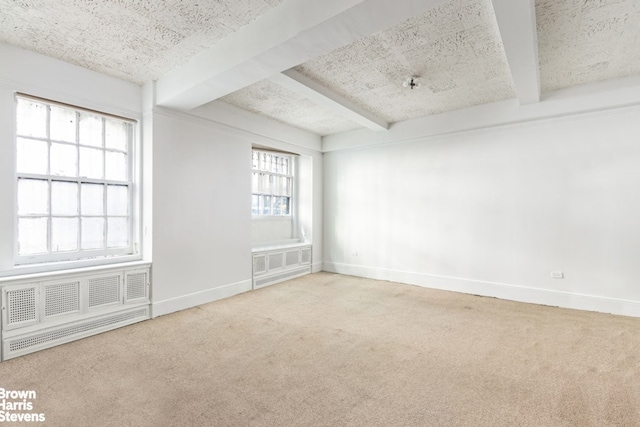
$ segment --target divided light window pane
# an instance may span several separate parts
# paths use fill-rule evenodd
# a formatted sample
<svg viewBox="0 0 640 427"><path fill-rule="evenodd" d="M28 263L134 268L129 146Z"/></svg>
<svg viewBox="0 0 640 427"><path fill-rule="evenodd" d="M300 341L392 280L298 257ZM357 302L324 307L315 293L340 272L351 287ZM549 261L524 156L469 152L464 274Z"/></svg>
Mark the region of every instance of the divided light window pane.
<svg viewBox="0 0 640 427"><path fill-rule="evenodd" d="M78 164L77 149L75 145L64 144L60 143L51 143L50 171L51 175L60 176L73 177L77 176L77 168Z"/></svg>
<svg viewBox="0 0 640 427"><path fill-rule="evenodd" d="M106 133L105 138L106 148L113 149L123 151L127 151L127 127L125 123L118 121L107 119L105 124L106 126L105 131Z"/></svg>
<svg viewBox="0 0 640 427"><path fill-rule="evenodd" d="M102 123L103 121L101 117L85 112L80 112L79 133L79 143L82 145L86 145L98 147L102 147L103 137L102 139L103 132Z"/></svg>
<svg viewBox="0 0 640 427"><path fill-rule="evenodd" d="M51 211L52 215L78 215L78 184L74 182L53 181L51 184Z"/></svg>
<svg viewBox="0 0 640 427"><path fill-rule="evenodd" d="M252 189L253 193L255 193L259 192L260 175L261 174L257 172L253 172L252 175Z"/></svg>
<svg viewBox="0 0 640 427"><path fill-rule="evenodd" d="M45 141L22 138L17 138L17 173L47 174L48 166L48 143Z"/></svg>
<svg viewBox="0 0 640 427"><path fill-rule="evenodd" d="M117 152L106 152L106 178L112 180L120 180L124 181L127 180L127 158L126 154Z"/></svg>
<svg viewBox="0 0 640 427"><path fill-rule="evenodd" d="M48 250L47 240L48 232L48 218L34 218L24 217L18 219L18 251L19 255L24 255L45 254Z"/></svg>
<svg viewBox="0 0 640 427"><path fill-rule="evenodd" d="M80 147L79 149L80 155L79 172L79 176L83 177L99 179L103 178L104 156L104 151L100 149Z"/></svg>
<svg viewBox="0 0 640 427"><path fill-rule="evenodd" d="M89 184L83 183L81 186L81 214L84 216L99 216L104 215L104 185L100 184Z"/></svg>
<svg viewBox="0 0 640 427"><path fill-rule="evenodd" d="M128 214L128 188L125 186L121 186L109 185L107 188L107 215L112 216L123 216Z"/></svg>
<svg viewBox="0 0 640 427"><path fill-rule="evenodd" d="M74 251L78 249L78 238L79 234L78 225L78 218L64 218L54 217L51 219L52 223L52 243L51 248L52 252Z"/></svg>
<svg viewBox="0 0 640 427"><path fill-rule="evenodd" d="M107 246L110 248L124 247L128 246L128 237L129 233L128 228L128 222L126 218L113 218L109 217L107 221L108 236L107 239Z"/></svg>
<svg viewBox="0 0 640 427"><path fill-rule="evenodd" d="M18 215L49 215L49 184L47 180L31 179L19 179L17 191L18 211Z"/></svg>
<svg viewBox="0 0 640 427"><path fill-rule="evenodd" d="M260 206L260 198L262 197L256 194L252 194L252 215L258 215L261 213Z"/></svg>
<svg viewBox="0 0 640 427"><path fill-rule="evenodd" d="M105 245L105 235L104 231L105 222L105 218L95 218L91 217L89 218L83 217L81 220L82 226L81 233L82 237L81 248L85 250L98 249L103 249Z"/></svg>
<svg viewBox="0 0 640 427"><path fill-rule="evenodd" d="M17 116L16 120L17 128L17 134L21 136L29 136L43 138L47 138L47 108L44 104L29 100L19 98L17 106Z"/></svg>
<svg viewBox="0 0 640 427"><path fill-rule="evenodd" d="M51 132L50 137L53 140L71 142L76 143L76 115L75 111L64 108L52 106L50 112L50 118L51 122L50 127Z"/></svg>

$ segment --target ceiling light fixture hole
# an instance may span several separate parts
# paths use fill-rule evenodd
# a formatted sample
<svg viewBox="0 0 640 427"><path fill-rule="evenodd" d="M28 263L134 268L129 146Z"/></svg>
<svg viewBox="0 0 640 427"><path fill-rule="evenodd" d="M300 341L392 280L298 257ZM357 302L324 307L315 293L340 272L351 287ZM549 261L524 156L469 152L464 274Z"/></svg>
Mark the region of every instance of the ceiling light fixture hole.
<svg viewBox="0 0 640 427"><path fill-rule="evenodd" d="M420 87L422 85L417 81L418 77L416 76L406 78L403 83L403 87L407 87L411 89L416 89Z"/></svg>

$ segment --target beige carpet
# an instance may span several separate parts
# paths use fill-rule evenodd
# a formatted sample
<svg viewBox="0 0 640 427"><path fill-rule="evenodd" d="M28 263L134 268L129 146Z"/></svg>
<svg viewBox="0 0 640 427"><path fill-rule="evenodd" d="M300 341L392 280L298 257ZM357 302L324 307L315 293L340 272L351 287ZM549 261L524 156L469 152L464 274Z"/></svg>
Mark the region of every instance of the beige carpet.
<svg viewBox="0 0 640 427"><path fill-rule="evenodd" d="M523 304L326 273L319 273L1 363L0 387L11 390L36 390L33 412L45 413L47 426L536 426L640 426L640 319Z"/></svg>

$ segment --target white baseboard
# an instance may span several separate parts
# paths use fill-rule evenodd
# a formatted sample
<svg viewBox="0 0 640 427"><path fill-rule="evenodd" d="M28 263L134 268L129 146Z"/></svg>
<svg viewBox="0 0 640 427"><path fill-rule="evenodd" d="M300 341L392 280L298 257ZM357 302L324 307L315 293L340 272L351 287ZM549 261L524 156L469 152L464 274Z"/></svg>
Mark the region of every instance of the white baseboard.
<svg viewBox="0 0 640 427"><path fill-rule="evenodd" d="M606 313L636 317L640 317L640 302L636 301L573 293L526 287L522 286L426 274L331 262L324 262L324 271L381 280L385 280L437 289L498 298L508 300L574 309Z"/></svg>
<svg viewBox="0 0 640 427"><path fill-rule="evenodd" d="M324 270L324 263L322 262L316 262L311 264L311 271L312 273L316 273L320 272Z"/></svg>
<svg viewBox="0 0 640 427"><path fill-rule="evenodd" d="M206 290L156 302L152 302L151 307L151 317L153 318L193 307L233 296L248 291L252 290L252 280L247 280Z"/></svg>

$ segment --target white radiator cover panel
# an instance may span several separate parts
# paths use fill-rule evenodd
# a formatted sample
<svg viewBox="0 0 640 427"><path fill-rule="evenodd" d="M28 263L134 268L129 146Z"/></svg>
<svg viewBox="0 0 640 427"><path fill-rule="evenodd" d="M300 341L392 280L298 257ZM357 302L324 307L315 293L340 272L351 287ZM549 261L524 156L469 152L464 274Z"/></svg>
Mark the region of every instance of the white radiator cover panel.
<svg viewBox="0 0 640 427"><path fill-rule="evenodd" d="M144 306L132 310L120 311L113 313L49 328L39 331L3 339L3 355L2 360L6 360L90 336L144 320L149 319L149 308Z"/></svg>
<svg viewBox="0 0 640 427"><path fill-rule="evenodd" d="M150 318L149 281L150 274L149 267L117 269L113 268L89 273L60 273L48 276L39 276L37 280L21 279L4 282L0 288L2 292L2 310L0 336L0 360L5 360L82 338Z"/></svg>
<svg viewBox="0 0 640 427"><path fill-rule="evenodd" d="M311 273L311 245L300 245L296 246L272 247L265 250L253 250L253 289L257 289L266 286L281 282L289 279Z"/></svg>

